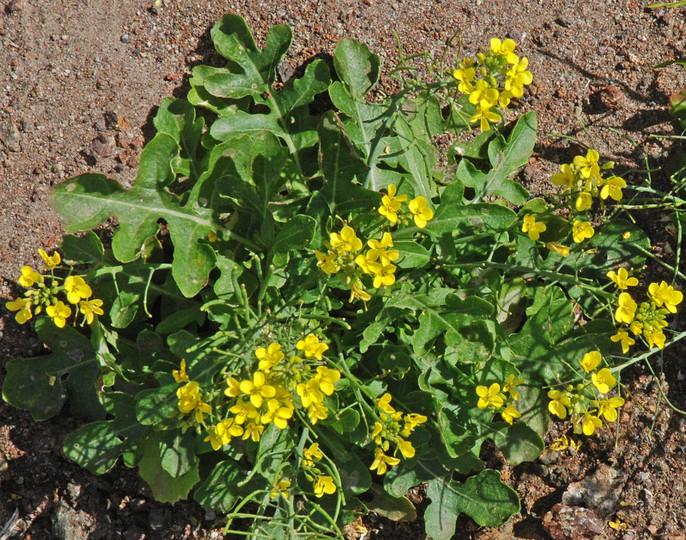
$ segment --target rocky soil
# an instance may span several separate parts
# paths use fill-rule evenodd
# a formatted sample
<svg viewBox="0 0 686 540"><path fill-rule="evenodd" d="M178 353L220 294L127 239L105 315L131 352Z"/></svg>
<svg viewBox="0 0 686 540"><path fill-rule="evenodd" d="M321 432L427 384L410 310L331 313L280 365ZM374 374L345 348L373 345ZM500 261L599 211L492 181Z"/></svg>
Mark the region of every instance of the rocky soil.
<svg viewBox="0 0 686 540"><path fill-rule="evenodd" d="M105 3L82 0L13 0L0 2L0 312L0 380L9 359L40 354L44 349L29 325L19 326L3 304L22 290L16 283L21 266L37 264L37 248L57 248L63 230L47 198L52 185L92 169L109 175L125 185L132 183L141 149L151 134L151 119L159 102L167 95L184 95L192 66L214 59L208 29L224 13L235 12L246 18L259 43L270 26L284 21L294 29L293 46L279 72L284 81L311 56L331 55L339 38L355 37L380 55L387 70L397 59L394 30L404 45L406 56L426 51L438 54L456 31L465 53L477 52L493 36L512 37L529 60L535 81L514 112L538 112L540 141L521 179L532 193L545 195L551 189L547 178L584 145L594 146L604 158L616 161L632 183L645 182L644 168L665 166L675 141L651 135L673 135L677 128L665 109L669 95L686 86L686 70L675 66L656 71L651 67L666 60L686 57L685 10L647 9L647 2L631 0L510 0L300 0L219 0L205 4L187 0L123 0ZM631 394L616 432L604 430L587 441L578 454L548 451L536 462L510 468L493 449L483 455L522 496L522 514L498 530L481 530L464 519L458 538L686 538L686 512L683 471L686 465L686 420L665 403L686 410L685 347L680 343L652 362L655 375L642 363L621 375ZM80 422L66 413L46 422L34 423L29 415L0 402L0 538L157 539L220 538L222 533L212 527L216 516L191 503L165 505L154 502L146 485L133 472L122 467L96 478L65 459L60 450L64 436ZM366 538L423 538L421 524L392 523L370 515ZM660 214L642 218L664 261L673 263L677 243ZM659 170L652 175L657 185L666 185L667 177ZM378 92L393 90L393 81L385 78ZM627 527L615 531L607 522L618 519ZM415 495L420 511L426 503L419 491ZM684 330L684 317L676 321L675 329ZM553 426L546 442L558 436Z"/></svg>

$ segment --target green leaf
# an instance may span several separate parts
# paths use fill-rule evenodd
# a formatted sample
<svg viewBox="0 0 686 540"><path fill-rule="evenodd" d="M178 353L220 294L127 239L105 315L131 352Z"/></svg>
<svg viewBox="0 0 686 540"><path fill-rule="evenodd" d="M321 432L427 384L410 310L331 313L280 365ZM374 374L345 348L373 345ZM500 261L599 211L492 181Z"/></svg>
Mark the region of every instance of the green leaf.
<svg viewBox="0 0 686 540"><path fill-rule="evenodd" d="M438 206L434 217L423 230L434 237L447 233L452 233L460 230L487 229L496 231L509 229L517 220L516 213L504 206L491 203L477 203L479 204L463 205L442 204ZM409 230L415 230L411 226Z"/></svg>
<svg viewBox="0 0 686 540"><path fill-rule="evenodd" d="M245 472L241 469L236 461L226 459L216 464L204 480L197 488L194 493L194 499L207 510L215 510L224 513L230 512L237 498L241 494L240 483L245 477Z"/></svg>
<svg viewBox="0 0 686 540"><path fill-rule="evenodd" d="M159 388L142 390L136 394L136 416L138 421L144 425L172 425L171 419L178 413L178 400L176 396L176 392L179 387L178 383L172 383Z"/></svg>
<svg viewBox="0 0 686 540"><path fill-rule="evenodd" d="M113 392L102 395L108 412L115 416L114 420L101 421L87 424L66 436L63 448L65 455L94 474L103 474L112 468L122 453L136 445L138 440L144 435L146 429L138 423L135 417L135 401L133 397L121 392Z"/></svg>
<svg viewBox="0 0 686 540"><path fill-rule="evenodd" d="M415 507L410 500L405 497L392 497L378 485L372 484L371 489L373 496L372 501L366 503L367 508L393 521L406 521L411 522L416 520L417 516L417 512Z"/></svg>
<svg viewBox="0 0 686 540"><path fill-rule="evenodd" d="M60 247L63 253L65 260L73 261L77 263L100 264L106 263L106 259L102 243L97 235L92 231L88 231L85 235L81 236L67 235L64 236Z"/></svg>
<svg viewBox="0 0 686 540"><path fill-rule="evenodd" d="M400 268L405 268L409 269L414 268L419 269L429 264L431 257L431 252L420 244L414 241L399 240L394 242L393 248L399 252L400 256L399 262L397 263Z"/></svg>
<svg viewBox="0 0 686 540"><path fill-rule="evenodd" d="M139 465L139 474L149 485L156 500L163 503L174 503L187 497L189 492L200 480L198 467L197 463L184 474L177 477L172 476L162 467L161 458L161 452L164 434L151 431L144 443L142 449L142 456Z"/></svg>
<svg viewBox="0 0 686 540"><path fill-rule="evenodd" d="M466 159L461 159L455 176L466 185L473 188L477 194L474 200L478 202L489 196L503 197L513 204L522 205L528 200L528 192L519 184L508 178L526 163L532 152L536 141L537 133L537 121L535 112L531 111L519 118L506 141L504 137L499 136L492 140L488 147L488 157L492 167L487 174L478 171L474 165Z"/></svg>
<svg viewBox="0 0 686 540"><path fill-rule="evenodd" d="M191 432L181 433L177 431L164 431L160 433L159 439L160 459L161 467L174 478L178 478L192 471L197 465L197 460L195 452L195 438Z"/></svg>
<svg viewBox="0 0 686 540"><path fill-rule="evenodd" d="M15 407L29 410L34 420L44 420L58 414L69 398L73 412L94 419L104 418L105 412L98 399L97 385L100 374L99 364L89 340L69 325L60 329L48 318L40 316L34 324L39 337L52 351L48 355L30 358L21 358L8 362L6 375L3 384L3 399Z"/></svg>
<svg viewBox="0 0 686 540"><path fill-rule="evenodd" d="M512 465L517 465L526 461L533 461L538 458L545 448L545 444L542 438L531 428L522 422L519 420L502 432L500 437L496 437L494 441L503 453L508 462Z"/></svg>
<svg viewBox="0 0 686 540"><path fill-rule="evenodd" d="M361 98L370 91L380 78L380 60L378 56L372 53L367 46L353 39L343 39L338 42L333 57L335 70L339 78L347 87L352 97L356 99Z"/></svg>
<svg viewBox="0 0 686 540"><path fill-rule="evenodd" d="M211 246L199 242L213 232L220 232L223 227L213 221L209 209L198 205L181 206L179 197L160 188L172 177L171 160L178 151L178 145L169 134L160 133L148 144L142 154L137 178L133 188L125 190L114 181L98 174L85 174L72 179L55 187L51 195L52 204L62 216L65 228L71 232L95 227L113 215L117 216L119 224L112 241L113 252L118 261L127 262L137 259L146 241L158 232L158 219L166 219L174 249L172 274L182 293L188 297L193 296L206 284L210 270L214 267L215 256Z"/></svg>
<svg viewBox="0 0 686 540"><path fill-rule="evenodd" d="M511 516L518 512L520 508L520 503L516 492L501 481L499 471L485 470L462 483L451 481L447 482L442 479L428 480L427 494L431 501L425 512L426 532L435 540L449 540L454 536L457 517L461 512L470 516L478 525L494 527L501 525Z"/></svg>

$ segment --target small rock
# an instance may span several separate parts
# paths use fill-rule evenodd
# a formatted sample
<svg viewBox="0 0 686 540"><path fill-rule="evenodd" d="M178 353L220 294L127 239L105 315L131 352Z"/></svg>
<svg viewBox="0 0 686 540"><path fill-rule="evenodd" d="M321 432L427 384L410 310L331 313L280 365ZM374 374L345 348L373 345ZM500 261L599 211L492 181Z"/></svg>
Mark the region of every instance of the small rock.
<svg viewBox="0 0 686 540"><path fill-rule="evenodd" d="M570 484L562 496L562 503L569 506L584 506L597 509L599 515L604 517L610 515L616 507L619 501L619 494L624 483L624 477L622 473L606 465L601 465L592 476L581 481Z"/></svg>
<svg viewBox="0 0 686 540"><path fill-rule="evenodd" d="M545 452L539 456L539 461L545 465L550 465L558 461L560 455L557 451L553 450L548 450L550 451Z"/></svg>
<svg viewBox="0 0 686 540"><path fill-rule="evenodd" d="M116 142L113 136L108 136L100 135L92 142L91 147L91 152L94 157L107 157L113 154L116 146Z"/></svg>
<svg viewBox="0 0 686 540"><path fill-rule="evenodd" d="M127 34L123 34L120 39L121 42L125 44L129 42L130 40L130 36Z"/></svg>
<svg viewBox="0 0 686 540"><path fill-rule="evenodd" d="M543 527L550 535L555 540L581 540L593 538L598 535L603 533L604 523L592 509L569 506L562 504L557 504L543 517Z"/></svg>
<svg viewBox="0 0 686 540"><path fill-rule="evenodd" d="M53 533L55 537L61 540L72 540L78 538L89 538L90 534L95 528L96 522L93 516L82 511L76 510L63 502L59 502L52 517L53 525Z"/></svg>
<svg viewBox="0 0 686 540"><path fill-rule="evenodd" d="M0 140L7 148L9 150L13 152L21 152L21 147L19 142L20 136L19 131L15 123L10 120L8 120L0 124Z"/></svg>
<svg viewBox="0 0 686 540"><path fill-rule="evenodd" d="M12 0L6 7L5 12L9 15L22 11L24 6L23 5L23 0Z"/></svg>

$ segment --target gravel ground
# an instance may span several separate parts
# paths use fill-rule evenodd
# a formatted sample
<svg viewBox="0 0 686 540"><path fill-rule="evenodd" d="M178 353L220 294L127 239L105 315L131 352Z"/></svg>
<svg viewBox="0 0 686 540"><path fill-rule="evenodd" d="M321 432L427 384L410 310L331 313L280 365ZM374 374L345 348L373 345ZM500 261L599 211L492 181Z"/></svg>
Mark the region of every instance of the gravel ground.
<svg viewBox="0 0 686 540"><path fill-rule="evenodd" d="M519 177L532 193L546 195L549 175L578 150L578 145L556 135L576 136L625 169L645 169L644 154L653 168L664 164L672 143L649 134L674 134L675 125L666 112L667 97L686 85L686 71L675 66L656 71L650 68L661 61L686 56L685 10L649 10L642 1L539 0L483 1L414 0L220 1L202 4L186 0L167 0L155 9L152 0L123 0L113 3L79 0L13 0L0 4L0 286L0 368L11 358L36 355L43 350L30 326L18 327L3 302L21 291L15 282L22 264L37 264L37 248L57 248L63 231L48 201L49 187L77 174L96 169L127 185L133 181L140 151L151 133L151 119L159 102L167 95L184 95L192 66L213 60L209 28L224 13L235 12L246 18L259 43L270 26L284 21L294 29L294 41L280 74L286 80L298 65L317 54L332 54L338 39L351 36L368 45L389 69L397 61L394 30L405 45L405 54L441 51L446 40L457 30L464 50L471 54L487 44L491 35L517 39L521 53L528 56L535 82L516 108L517 114L533 109L538 113L540 134L534 157ZM624 408L618 434L607 430L589 440L578 456L547 451L537 462L509 468L494 449L484 455L522 495L523 514L498 530L480 530L465 520L459 525L460 538L686 538L686 513L682 472L686 461L686 422L658 397L658 386L677 408L686 409L683 360L684 346L666 352L657 378L640 366L625 374L632 397ZM40 423L0 402L0 538L95 538L157 539L221 537L211 526L215 517L192 503L157 504L135 472L122 467L96 478L67 461L61 453L62 439L79 421L65 415ZM421 524L397 524L369 517L370 538L423 538ZM654 215L647 225L655 245L675 244ZM595 500L610 501L593 510L593 501L578 501L582 490L596 495ZM619 517L629 528L616 532L607 527L607 521ZM385 79L378 91L393 91L393 82ZM414 495L420 509L427 503L419 491ZM631 173L627 178L639 183L645 176Z"/></svg>

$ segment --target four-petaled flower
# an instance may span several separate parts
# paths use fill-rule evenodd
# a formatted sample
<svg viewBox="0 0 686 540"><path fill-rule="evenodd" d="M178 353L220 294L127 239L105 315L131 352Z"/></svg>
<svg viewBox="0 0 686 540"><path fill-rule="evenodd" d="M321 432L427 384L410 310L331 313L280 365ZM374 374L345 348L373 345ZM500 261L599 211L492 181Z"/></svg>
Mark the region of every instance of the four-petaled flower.
<svg viewBox="0 0 686 540"><path fill-rule="evenodd" d="M524 383L524 379L516 379L514 374L510 374L508 378L503 387L503 392L509 393L513 400L519 400L519 394L515 387Z"/></svg>
<svg viewBox="0 0 686 540"><path fill-rule="evenodd" d="M613 397L611 398L603 398L598 401L598 416L603 416L608 422L612 422L616 421L618 417L617 409L626 403L624 399L620 397Z"/></svg>
<svg viewBox="0 0 686 540"><path fill-rule="evenodd" d="M26 298L17 298L17 299L6 303L6 307L11 311L17 311L15 318L19 324L23 324L32 318L32 313L31 309L32 303L30 299Z"/></svg>
<svg viewBox="0 0 686 540"><path fill-rule="evenodd" d="M510 424L513 424L514 420L521 417L521 413L516 409L514 404L510 404L502 411L499 413L504 421Z"/></svg>
<svg viewBox="0 0 686 540"><path fill-rule="evenodd" d="M296 344L297 349L304 352L306 358L315 358L318 360L322 360L322 355L329 347L327 344L320 342L319 337L313 334L308 334L303 340L299 340Z"/></svg>
<svg viewBox="0 0 686 540"><path fill-rule="evenodd" d="M388 466L394 466L400 464L400 459L392 456L385 455L383 449L379 447L375 447L375 457L373 462L369 469L373 471L376 470L379 475L382 475L386 473L388 469Z"/></svg>
<svg viewBox="0 0 686 540"><path fill-rule="evenodd" d="M321 460L323 457L323 453L319 449L319 443L314 442L309 448L303 449L303 465L307 467L313 467L315 462Z"/></svg>
<svg viewBox="0 0 686 540"><path fill-rule="evenodd" d="M39 253L48 268L49 269L53 269L61 263L61 257L58 252L54 252L52 256L48 256L46 252L42 249L38 249Z"/></svg>
<svg viewBox="0 0 686 540"><path fill-rule="evenodd" d="M331 476L318 475L315 479L313 483L314 494L317 498L321 498L325 494L333 494L336 490L336 486Z"/></svg>
<svg viewBox="0 0 686 540"><path fill-rule="evenodd" d="M535 215L530 214L526 214L523 219L522 232L527 233L530 239L536 242L539 238L541 233L544 232L547 228L545 224L536 221Z"/></svg>
<svg viewBox="0 0 686 540"><path fill-rule="evenodd" d="M422 228L426 227L428 221L429 221L433 218L434 214L433 210L428 207L426 198L422 196L418 196L412 200L408 204L410 211L413 215L415 224L418 228Z"/></svg>
<svg viewBox="0 0 686 540"><path fill-rule="evenodd" d="M382 205L378 208L379 213L388 219L391 224L395 224L398 219L397 212L401 209L402 203L407 201L408 197L407 195L401 195L396 197L397 189L393 183L388 186L388 194L382 196Z"/></svg>
<svg viewBox="0 0 686 540"><path fill-rule="evenodd" d="M632 298L629 293L621 293L618 298L618 305L615 314L615 319L619 322L629 324L633 321L637 307L637 303Z"/></svg>
<svg viewBox="0 0 686 540"><path fill-rule="evenodd" d="M63 303L62 301L58 301L56 304L48 306L46 310L47 315L53 319L54 324L60 328L64 327L66 323L66 319L70 316L72 312L71 308Z"/></svg>
<svg viewBox="0 0 686 540"><path fill-rule="evenodd" d="M79 306L79 310L85 317L88 324L92 324L94 320L95 315L102 315L105 313L101 308L104 302L100 299L94 299L92 300L84 301L80 302Z"/></svg>
<svg viewBox="0 0 686 540"><path fill-rule="evenodd" d="M601 394L606 394L609 392L610 388L614 386L616 382L616 380L608 368L604 368L596 373L592 373L591 376L592 382L593 384Z"/></svg>
<svg viewBox="0 0 686 540"><path fill-rule="evenodd" d="M357 237L353 228L346 224L341 230L340 234L335 232L330 234L330 245L339 252L356 252L362 249L363 245L361 240Z"/></svg>
<svg viewBox="0 0 686 540"><path fill-rule="evenodd" d="M617 272L613 271L610 271L605 275L612 280L617 288L621 290L625 290L630 286L635 286L639 284L638 279L634 277L630 277L626 268L620 267Z"/></svg>
<svg viewBox="0 0 686 540"><path fill-rule="evenodd" d="M571 407L571 402L568 395L558 390L550 390L547 395L551 400L548 405L549 412L557 416L561 419L565 419L567 415L567 407Z"/></svg>
<svg viewBox="0 0 686 540"><path fill-rule="evenodd" d="M683 293L675 289L664 281L659 284L655 283L650 283L648 293L658 307L664 306L669 312L674 314L677 311L676 306L683 301Z"/></svg>
<svg viewBox="0 0 686 540"><path fill-rule="evenodd" d="M480 410L490 406L497 408L503 407L505 397L500 392L501 386L497 383L493 383L488 387L481 385L477 386L476 392L480 399L476 405Z"/></svg>
<svg viewBox="0 0 686 540"><path fill-rule="evenodd" d="M255 350L255 354L259 361L258 369L264 372L268 372L280 362L285 356L281 349L281 345L278 343L271 343L268 348L260 347Z"/></svg>
<svg viewBox="0 0 686 540"><path fill-rule="evenodd" d="M590 222L586 221L581 221L575 220L573 224L572 235L575 243L581 243L586 239L590 239L594 234L594 230Z"/></svg>
<svg viewBox="0 0 686 540"><path fill-rule="evenodd" d="M604 200L608 198L608 196L617 202L623 198L622 188L626 186L626 181L620 177L613 176L608 178L604 179L604 183L600 193L600 197Z"/></svg>
<svg viewBox="0 0 686 540"><path fill-rule="evenodd" d="M609 338L614 342L620 342L622 347L623 354L625 354L629 351L630 347L635 344L635 340L629 336L628 332L622 330L618 330L617 333Z"/></svg>
<svg viewBox="0 0 686 540"><path fill-rule="evenodd" d="M587 374L596 369L596 368L600 363L602 359L601 353L598 351L592 351L585 354L582 359L580 364Z"/></svg>
<svg viewBox="0 0 686 540"><path fill-rule="evenodd" d="M268 399L273 398L276 394L276 389L272 386L266 384L266 377L264 373L258 370L253 373L252 380L247 379L240 382L239 388L242 393L248 395L251 403L257 408L261 407L264 398Z"/></svg>
<svg viewBox="0 0 686 540"><path fill-rule="evenodd" d="M33 287L34 283L42 281L42 277L39 273L35 271L29 266L23 266L21 269L21 275L18 280L19 284L25 287Z"/></svg>
<svg viewBox="0 0 686 540"><path fill-rule="evenodd" d="M585 412L583 417L582 424L582 430L585 435L589 436L593 435L596 428L600 428L602 425L602 421L598 417L593 415L589 412Z"/></svg>
<svg viewBox="0 0 686 540"><path fill-rule="evenodd" d="M83 299L87 299L92 295L92 291L83 278L79 276L70 276L65 279L64 286L67 293L67 299L70 304L78 304Z"/></svg>

